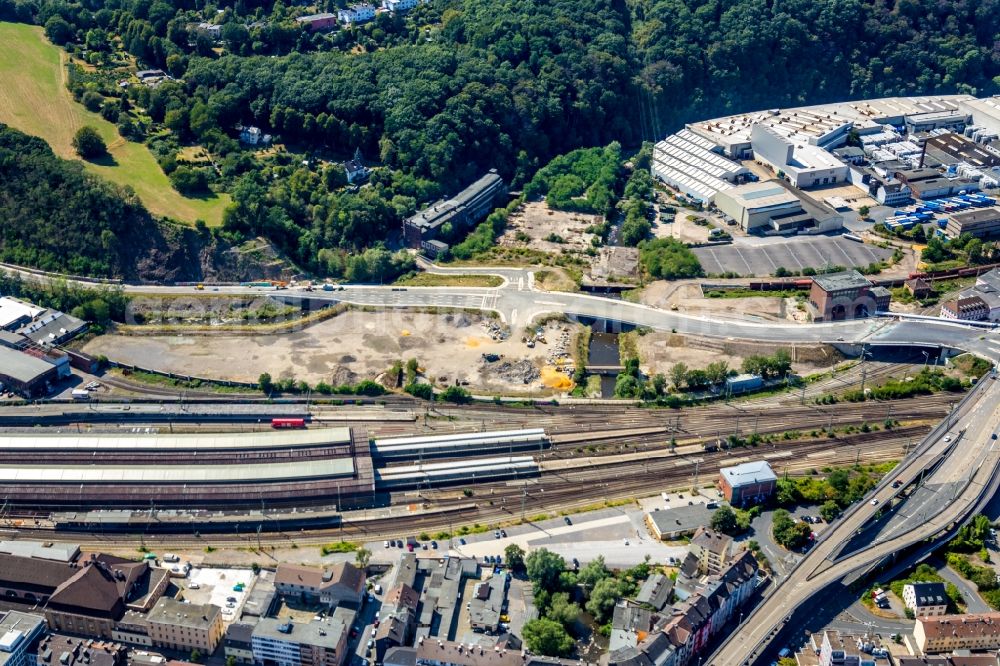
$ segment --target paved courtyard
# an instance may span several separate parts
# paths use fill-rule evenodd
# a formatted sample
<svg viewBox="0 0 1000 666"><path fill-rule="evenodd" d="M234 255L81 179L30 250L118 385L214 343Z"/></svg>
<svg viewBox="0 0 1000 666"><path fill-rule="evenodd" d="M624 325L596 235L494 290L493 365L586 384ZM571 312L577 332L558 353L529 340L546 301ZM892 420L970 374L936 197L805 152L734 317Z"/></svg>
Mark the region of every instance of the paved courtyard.
<svg viewBox="0 0 1000 666"><path fill-rule="evenodd" d="M729 245L697 248L693 249L706 274L721 274L727 272L734 272L743 276L772 276L779 266L793 272L808 267L819 269L828 266L860 267L889 258L892 254L891 250L849 240L842 237L820 237L798 238L763 244L751 244L738 241Z"/></svg>

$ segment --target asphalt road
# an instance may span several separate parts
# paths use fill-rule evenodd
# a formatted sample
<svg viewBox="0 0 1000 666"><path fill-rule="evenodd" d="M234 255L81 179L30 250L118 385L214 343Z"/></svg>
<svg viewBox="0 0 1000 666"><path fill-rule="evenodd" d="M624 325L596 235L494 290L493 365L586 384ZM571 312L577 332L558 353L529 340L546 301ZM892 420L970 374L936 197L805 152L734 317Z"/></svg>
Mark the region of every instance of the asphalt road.
<svg viewBox="0 0 1000 666"><path fill-rule="evenodd" d="M903 479L904 487L898 490L883 482L869 497L832 526L790 575L748 616L743 624L712 658L710 663L721 666L759 663L771 654L770 643L801 608L810 608L810 614L819 614L812 608L824 604L815 597L851 574L865 570L890 555L948 531L951 526L982 505L984 496L992 496L997 486L995 472L1000 461L1000 448L992 437L1000 424L1000 383L989 377L976 391L949 423L933 432L898 469L890 479ZM936 493L915 493L887 514L882 512L915 483ZM851 547L851 542L858 533L872 530L876 533ZM941 462L933 471L925 475L923 471L933 461Z"/></svg>
<svg viewBox="0 0 1000 666"><path fill-rule="evenodd" d="M953 322L937 321L897 321L886 319L870 319L805 325L801 324L734 320L692 315L677 311L668 311L641 304L578 293L536 291L531 269L479 267L458 268L431 267L431 271L454 274L498 274L504 282L495 288L439 287L403 287L348 285L337 291L261 288L234 286L208 286L204 291L192 286L124 285L124 289L135 298L210 294L229 295L269 294L277 298L307 297L311 299L384 307L424 307L465 308L496 312L511 326L525 325L538 316L555 312L581 317L617 321L685 334L709 337L791 343L832 342L838 341L889 345L910 344L942 345L983 353L995 358L1000 356L1000 342L995 333ZM33 281L47 281L52 278L6 266L7 270Z"/></svg>

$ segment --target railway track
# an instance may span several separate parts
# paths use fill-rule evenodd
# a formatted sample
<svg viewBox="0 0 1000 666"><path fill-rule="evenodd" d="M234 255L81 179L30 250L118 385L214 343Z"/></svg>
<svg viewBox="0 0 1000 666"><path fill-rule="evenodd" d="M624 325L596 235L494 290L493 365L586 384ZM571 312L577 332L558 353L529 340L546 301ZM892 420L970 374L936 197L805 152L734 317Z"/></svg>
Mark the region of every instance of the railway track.
<svg viewBox="0 0 1000 666"><path fill-rule="evenodd" d="M778 444L768 447L717 452L680 454L642 461L598 463L518 481L477 486L472 500L480 503L477 508L451 511L447 513L348 521L342 527L294 532L276 532L247 535L215 535L199 538L184 534L166 535L96 535L91 532L80 532L22 529L24 537L51 538L55 533L61 539L79 542L89 548L129 548L144 543L147 547L194 548L248 547L258 544L269 547L285 547L321 544L333 540L374 541L422 532L453 531L455 526L476 524L490 526L518 522L522 509L525 516L573 510L593 505L596 499L605 504L708 480L720 467L733 464L741 457L771 456L771 461L782 460L781 472L798 473L826 466L899 459L907 444L928 431L925 426L897 429L841 438ZM437 500L437 508L447 510L449 505L468 504L471 498L464 497L451 500ZM414 499L427 503L419 492L394 499Z"/></svg>

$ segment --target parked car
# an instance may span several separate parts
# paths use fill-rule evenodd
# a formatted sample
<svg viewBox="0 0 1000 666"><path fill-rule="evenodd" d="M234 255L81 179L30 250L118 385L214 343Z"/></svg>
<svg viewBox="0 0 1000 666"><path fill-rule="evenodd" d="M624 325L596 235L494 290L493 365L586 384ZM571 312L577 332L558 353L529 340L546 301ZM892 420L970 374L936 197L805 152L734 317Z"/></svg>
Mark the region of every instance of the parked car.
<svg viewBox="0 0 1000 666"><path fill-rule="evenodd" d="M390 547L390 543L387 539L385 542L384 540L384 548L388 548Z"/></svg>
<svg viewBox="0 0 1000 666"><path fill-rule="evenodd" d="M495 530L494 532L494 536L496 539L500 539L501 537L501 531L499 530Z"/></svg>
<svg viewBox="0 0 1000 666"><path fill-rule="evenodd" d="M569 516L565 516L564 519L565 524L567 525L571 525L572 523L571 519Z"/></svg>
<svg viewBox="0 0 1000 666"><path fill-rule="evenodd" d="M878 498L873 498L870 502L870 503L872 506L876 506L880 503L879 502Z"/></svg>

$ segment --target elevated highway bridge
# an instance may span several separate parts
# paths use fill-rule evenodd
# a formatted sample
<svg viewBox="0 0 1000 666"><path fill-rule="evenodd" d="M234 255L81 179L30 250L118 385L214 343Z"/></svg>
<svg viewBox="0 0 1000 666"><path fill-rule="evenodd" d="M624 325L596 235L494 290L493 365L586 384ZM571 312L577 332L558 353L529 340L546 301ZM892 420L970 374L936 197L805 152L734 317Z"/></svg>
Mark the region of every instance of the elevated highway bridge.
<svg viewBox="0 0 1000 666"><path fill-rule="evenodd" d="M777 585L756 608L749 612L727 641L704 663L716 666L751 666L772 661L779 646L776 642L821 604L821 595L845 581L851 581L892 561L920 556L954 534L962 523L984 507L1000 486L1000 443L993 437L1000 427L1000 382L994 375L987 376L925 440L868 496L830 527L784 581Z"/></svg>

